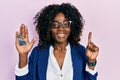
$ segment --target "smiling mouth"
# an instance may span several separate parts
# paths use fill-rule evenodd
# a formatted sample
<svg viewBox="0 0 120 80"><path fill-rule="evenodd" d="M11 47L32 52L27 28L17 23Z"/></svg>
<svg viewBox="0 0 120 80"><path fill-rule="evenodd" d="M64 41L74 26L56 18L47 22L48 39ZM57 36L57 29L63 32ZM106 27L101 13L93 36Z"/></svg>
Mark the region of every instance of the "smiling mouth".
<svg viewBox="0 0 120 80"><path fill-rule="evenodd" d="M66 35L64 34L57 34L58 37L64 37Z"/></svg>

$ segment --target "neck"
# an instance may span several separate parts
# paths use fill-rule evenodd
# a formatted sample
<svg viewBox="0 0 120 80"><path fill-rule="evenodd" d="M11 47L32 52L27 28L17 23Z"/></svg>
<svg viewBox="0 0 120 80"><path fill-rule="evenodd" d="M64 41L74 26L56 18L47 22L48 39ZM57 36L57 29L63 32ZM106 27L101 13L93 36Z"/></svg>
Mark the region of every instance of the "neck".
<svg viewBox="0 0 120 80"><path fill-rule="evenodd" d="M53 46L55 50L59 50L66 49L66 47L68 44L68 42L64 43L55 43Z"/></svg>

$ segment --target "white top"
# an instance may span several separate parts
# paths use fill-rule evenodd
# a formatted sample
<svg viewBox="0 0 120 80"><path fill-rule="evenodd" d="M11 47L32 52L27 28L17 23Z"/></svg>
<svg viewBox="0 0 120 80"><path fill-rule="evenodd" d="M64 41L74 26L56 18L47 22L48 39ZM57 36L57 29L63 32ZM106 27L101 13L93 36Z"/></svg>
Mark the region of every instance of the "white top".
<svg viewBox="0 0 120 80"><path fill-rule="evenodd" d="M72 61L71 57L70 44L68 44L68 46L66 48L67 51L66 52L62 68L61 70L60 68L55 57L53 53L54 48L51 46L50 47L50 52L49 50L50 54L48 61L47 76L46 75L47 78L45 79L50 80L73 80L73 72ZM20 69L19 67L18 69L18 64L15 69L15 74L18 76L22 76L28 73L29 72L28 67L28 63L25 67ZM93 75L96 73L96 68L93 70L89 69L87 64L86 66L86 71L87 71Z"/></svg>

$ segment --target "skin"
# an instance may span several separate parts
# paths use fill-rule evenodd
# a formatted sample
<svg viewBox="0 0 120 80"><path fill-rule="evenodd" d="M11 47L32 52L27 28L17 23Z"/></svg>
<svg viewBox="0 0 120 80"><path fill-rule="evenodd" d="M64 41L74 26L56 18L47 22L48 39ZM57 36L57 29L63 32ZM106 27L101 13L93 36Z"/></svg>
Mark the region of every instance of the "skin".
<svg viewBox="0 0 120 80"><path fill-rule="evenodd" d="M92 32L89 32L88 39L88 44L86 50L86 56L88 57L88 61L91 62L95 62L99 52L99 47L96 46L92 41ZM95 66L87 66L91 69L94 70Z"/></svg>
<svg viewBox="0 0 120 80"><path fill-rule="evenodd" d="M69 28L65 28L61 25L57 28L51 28L51 34L54 40L54 46L53 44L54 50L54 55L59 65L60 69L62 69L63 61L64 63L64 58L66 53L66 49L65 48L67 45L68 44L67 39L70 34L71 30L69 26ZM62 13L58 13L54 19L54 21L63 21L68 20L64 17L66 16Z"/></svg>
<svg viewBox="0 0 120 80"><path fill-rule="evenodd" d="M67 39L70 34L71 30L70 28L64 28L62 25L57 28L52 28L50 29L52 37L53 37L54 41L54 46L53 44L54 50L53 52L56 59L61 70L62 68L64 59L66 52L66 47L68 44ZM20 28L20 30L19 32L18 31L16 33L16 48L19 54L19 68L22 68L26 66L28 62L27 59L28 61L28 54L29 52L32 48L34 44L37 39L36 37L32 39L32 40L30 43L28 36L28 32L27 25L26 27L23 23ZM90 32L88 38L88 44L86 50L86 54L88 58L89 61L92 62L96 61L97 55L98 57L99 48L91 41L92 37L92 32ZM66 16L62 13L58 13L54 19L56 21L61 21L68 20L64 17ZM22 39L26 41L26 45L24 45L20 46L18 40L17 41L18 35L18 33L20 32L21 36L22 34ZM94 69L95 66L87 66L91 69Z"/></svg>
<svg viewBox="0 0 120 80"><path fill-rule="evenodd" d="M31 49L32 49L33 45L37 39L36 37L32 39L32 40L30 43L28 36L28 32L27 25L26 27L23 23L20 27L20 29L19 33L18 31L16 33L16 41L15 45L16 43L16 48L19 54L19 68L22 68L26 66L28 61L27 62L28 58L28 54ZM23 46L19 45L19 41L17 39L19 34L20 31L20 33L22 35L22 39L26 41L26 45L21 45Z"/></svg>

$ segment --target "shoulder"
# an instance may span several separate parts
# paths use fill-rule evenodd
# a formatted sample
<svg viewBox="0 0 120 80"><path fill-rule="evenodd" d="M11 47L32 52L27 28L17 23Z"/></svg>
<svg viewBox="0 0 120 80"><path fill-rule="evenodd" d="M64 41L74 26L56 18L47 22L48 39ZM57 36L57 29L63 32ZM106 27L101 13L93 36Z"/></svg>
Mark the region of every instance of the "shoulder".
<svg viewBox="0 0 120 80"><path fill-rule="evenodd" d="M36 53L39 49L39 48L40 47L36 46L32 49L32 53Z"/></svg>
<svg viewBox="0 0 120 80"><path fill-rule="evenodd" d="M85 55L86 51L86 48L82 45L80 44L74 47L71 45L71 50L72 52L76 52L81 55Z"/></svg>
<svg viewBox="0 0 120 80"><path fill-rule="evenodd" d="M44 48L43 48L40 46L36 46L32 49L31 56L37 56L37 55L42 53L44 51L49 51L49 49L50 45L48 45Z"/></svg>
<svg viewBox="0 0 120 80"><path fill-rule="evenodd" d="M87 60L86 54L86 50L85 46L81 45L78 45L77 48L79 52L80 55L86 60Z"/></svg>
<svg viewBox="0 0 120 80"><path fill-rule="evenodd" d="M81 52L85 52L86 49L85 46L84 46L80 44L74 47L72 45L71 47Z"/></svg>
<svg viewBox="0 0 120 80"><path fill-rule="evenodd" d="M78 45L75 47L74 48L71 44L71 52L74 53L72 56L76 55L78 59L79 58L83 59L83 62L86 63L87 59L86 53L86 49L85 46L84 46L80 44Z"/></svg>
<svg viewBox="0 0 120 80"><path fill-rule="evenodd" d="M85 46L84 46L80 44L79 46L78 44L78 49L83 52L84 51L86 50Z"/></svg>
<svg viewBox="0 0 120 80"><path fill-rule="evenodd" d="M32 49L30 56L30 58L32 58L36 56L37 56L38 50L39 52L39 48L40 47L36 46Z"/></svg>

